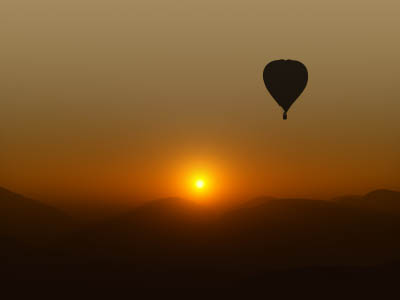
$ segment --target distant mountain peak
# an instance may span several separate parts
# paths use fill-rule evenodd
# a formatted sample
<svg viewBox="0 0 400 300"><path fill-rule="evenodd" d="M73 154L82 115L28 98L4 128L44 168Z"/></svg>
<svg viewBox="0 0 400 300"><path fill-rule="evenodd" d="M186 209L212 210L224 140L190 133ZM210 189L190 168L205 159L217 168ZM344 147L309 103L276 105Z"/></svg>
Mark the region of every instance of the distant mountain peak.
<svg viewBox="0 0 400 300"><path fill-rule="evenodd" d="M363 196L356 196L338 197L333 200L337 202L346 205L356 207L361 209L394 215L400 215L400 192L395 191L386 189L378 189L368 193Z"/></svg>
<svg viewBox="0 0 400 300"><path fill-rule="evenodd" d="M0 186L0 196L10 196L14 197L16 196L23 197L22 195L15 193L5 188Z"/></svg>
<svg viewBox="0 0 400 300"><path fill-rule="evenodd" d="M51 206L32 199L28 198L4 188L0 187L0 236L6 236L15 237L18 239L28 239L34 241L40 238L52 235L54 236L70 227L73 222L72 219L61 211Z"/></svg>
<svg viewBox="0 0 400 300"><path fill-rule="evenodd" d="M387 189L378 189L373 191L372 191L366 194L365 197L385 196L391 196L400 197L400 192Z"/></svg>

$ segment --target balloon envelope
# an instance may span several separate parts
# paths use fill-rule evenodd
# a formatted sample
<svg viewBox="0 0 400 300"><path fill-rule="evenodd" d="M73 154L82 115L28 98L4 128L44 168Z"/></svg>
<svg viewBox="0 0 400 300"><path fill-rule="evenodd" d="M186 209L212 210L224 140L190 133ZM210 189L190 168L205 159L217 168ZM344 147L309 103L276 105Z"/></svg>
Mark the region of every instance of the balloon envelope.
<svg viewBox="0 0 400 300"><path fill-rule="evenodd" d="M291 106L305 89L308 79L308 72L305 66L301 62L293 60L282 60L273 61L267 64L264 70L263 75L264 82L268 91L280 106L283 108L284 112L283 118L287 119L287 112Z"/></svg>

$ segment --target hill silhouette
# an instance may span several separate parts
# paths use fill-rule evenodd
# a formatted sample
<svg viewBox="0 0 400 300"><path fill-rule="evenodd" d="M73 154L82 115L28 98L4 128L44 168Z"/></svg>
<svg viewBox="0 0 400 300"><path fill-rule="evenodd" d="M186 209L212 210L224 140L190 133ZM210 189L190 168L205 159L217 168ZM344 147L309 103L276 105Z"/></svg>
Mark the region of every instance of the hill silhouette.
<svg viewBox="0 0 400 300"><path fill-rule="evenodd" d="M12 192L6 189L0 187L0 236L8 237L23 242L36 244L46 242L51 238L63 232L70 230L74 223L73 218L53 207Z"/></svg>
<svg viewBox="0 0 400 300"><path fill-rule="evenodd" d="M393 191L381 189L370 192L363 196L344 196L333 199L333 201L350 206L358 208L372 211L385 213L395 215L400 215L400 192Z"/></svg>
<svg viewBox="0 0 400 300"><path fill-rule="evenodd" d="M229 232L232 243L229 248L240 249L239 257L248 250L247 258L250 264L261 264L279 266L293 266L362 264L366 265L394 259L398 256L396 252L399 247L399 243L396 237L399 232L400 224L397 218L381 213L377 213L326 201L305 199L267 199L264 203L260 202L259 206L248 207L230 212L224 217L224 227L221 232Z"/></svg>
<svg viewBox="0 0 400 300"><path fill-rule="evenodd" d="M394 273L398 265L388 268L378 267L400 261L400 222L395 210L398 192L378 190L359 197L343 197L329 201L305 199L283 199L267 197L259 197L222 213L209 210L205 207L183 199L172 198L155 200L120 215L78 230L70 230L70 235L59 235L60 228L71 220L58 210L2 189L4 225L7 221L8 227L2 227L1 241L8 258L3 267L12 271L16 279L40 278L65 280L72 277L76 280L134 280L136 284L146 286L168 286L180 284L195 285L230 285L234 284L253 285L279 274L278 279L307 270L309 278L322 272L335 274L352 270L359 274L363 270ZM39 237L47 236L46 245L33 250L17 240L22 237ZM31 270L39 270L40 274L33 274ZM394 210L383 209L386 204Z"/></svg>

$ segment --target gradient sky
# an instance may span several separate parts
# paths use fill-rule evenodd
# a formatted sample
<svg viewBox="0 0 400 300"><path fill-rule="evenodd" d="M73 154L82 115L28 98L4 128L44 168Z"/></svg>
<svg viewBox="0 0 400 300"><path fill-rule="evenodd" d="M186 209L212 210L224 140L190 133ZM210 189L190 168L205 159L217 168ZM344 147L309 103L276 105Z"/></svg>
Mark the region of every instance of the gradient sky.
<svg viewBox="0 0 400 300"><path fill-rule="evenodd" d="M233 0L174 1L158 0L2 0L0 12L0 102L0 185L31 196L57 199L79 197L133 197L152 198L185 194L190 176L205 174L209 179L214 195L258 195L328 197L346 193L364 193L376 188L400 189L400 108L399 89L400 67L400 4L394 0L279 1ZM282 121L282 111L266 91L262 79L263 68L269 61L282 58L301 60L309 69L309 82L305 91L288 113L288 121Z"/></svg>

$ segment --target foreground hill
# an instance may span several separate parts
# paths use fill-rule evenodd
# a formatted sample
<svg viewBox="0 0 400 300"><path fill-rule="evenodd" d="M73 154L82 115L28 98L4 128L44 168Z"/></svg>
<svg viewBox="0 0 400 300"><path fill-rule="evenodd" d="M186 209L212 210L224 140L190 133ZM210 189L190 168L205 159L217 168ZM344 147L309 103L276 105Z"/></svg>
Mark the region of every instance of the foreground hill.
<svg viewBox="0 0 400 300"><path fill-rule="evenodd" d="M337 265L356 264L366 265L394 260L399 257L400 241L398 237L400 233L400 223L397 217L383 213L370 211L332 202L306 199L266 199L263 203L259 198L257 206L240 208L225 215L222 220L221 235L222 244L225 249L237 249L237 253L231 252L233 260L241 258L241 263L251 266L258 265L283 267L282 266Z"/></svg>
<svg viewBox="0 0 400 300"><path fill-rule="evenodd" d="M361 209L385 213L393 215L400 215L400 192L385 190L381 189L370 192L363 196L347 196L339 197L332 200L335 202L350 206Z"/></svg>
<svg viewBox="0 0 400 300"><path fill-rule="evenodd" d="M198 268L207 266L212 268L229 269L263 268L302 267L320 265L366 265L377 264L400 259L400 222L397 217L381 212L377 212L334 202L305 199L290 199L258 198L218 217L190 202L178 199L163 199L149 203L135 210L85 231L78 239L71 243L75 247L74 252L89 256L93 259L125 262L133 265L137 268L181 268L190 266Z"/></svg>
<svg viewBox="0 0 400 300"><path fill-rule="evenodd" d="M48 241L53 238L56 238L59 233L69 230L73 224L72 218L57 209L35 200L30 199L0 187L0 236L9 237L13 239L28 243L40 243Z"/></svg>
<svg viewBox="0 0 400 300"><path fill-rule="evenodd" d="M110 280L129 280L141 285L161 285L215 283L223 281L227 284L238 283L252 284L251 277L258 284L265 280L271 281L279 272L280 276L297 276L298 271L281 271L286 269L311 270L311 278L320 272L319 266L324 266L328 272L345 273L349 270L383 270L372 266L400 261L400 220L393 212L369 207L367 202L358 202L355 206L343 200L327 201L299 199L257 198L220 215L190 201L170 198L153 201L113 218L87 228L80 228L78 233L62 238L36 257L33 253L29 269L23 264L9 267L16 277L52 279ZM12 214L11 205L26 231L37 234L48 227L57 227L62 216L53 209L7 191L9 199L8 213ZM397 192L375 191L362 198L381 204ZM27 222L22 222L21 216L26 217ZM396 200L391 198L394 206ZM26 212L27 206L31 212Z"/></svg>
<svg viewBox="0 0 400 300"><path fill-rule="evenodd" d="M65 249L72 245L71 251L76 254L90 256L90 260L98 259L132 263L143 266L161 262L170 264L177 263L186 256L193 256L198 249L205 249L203 241L207 240L216 221L216 214L195 203L183 199L169 198L150 202L133 210L84 230L67 243Z"/></svg>

